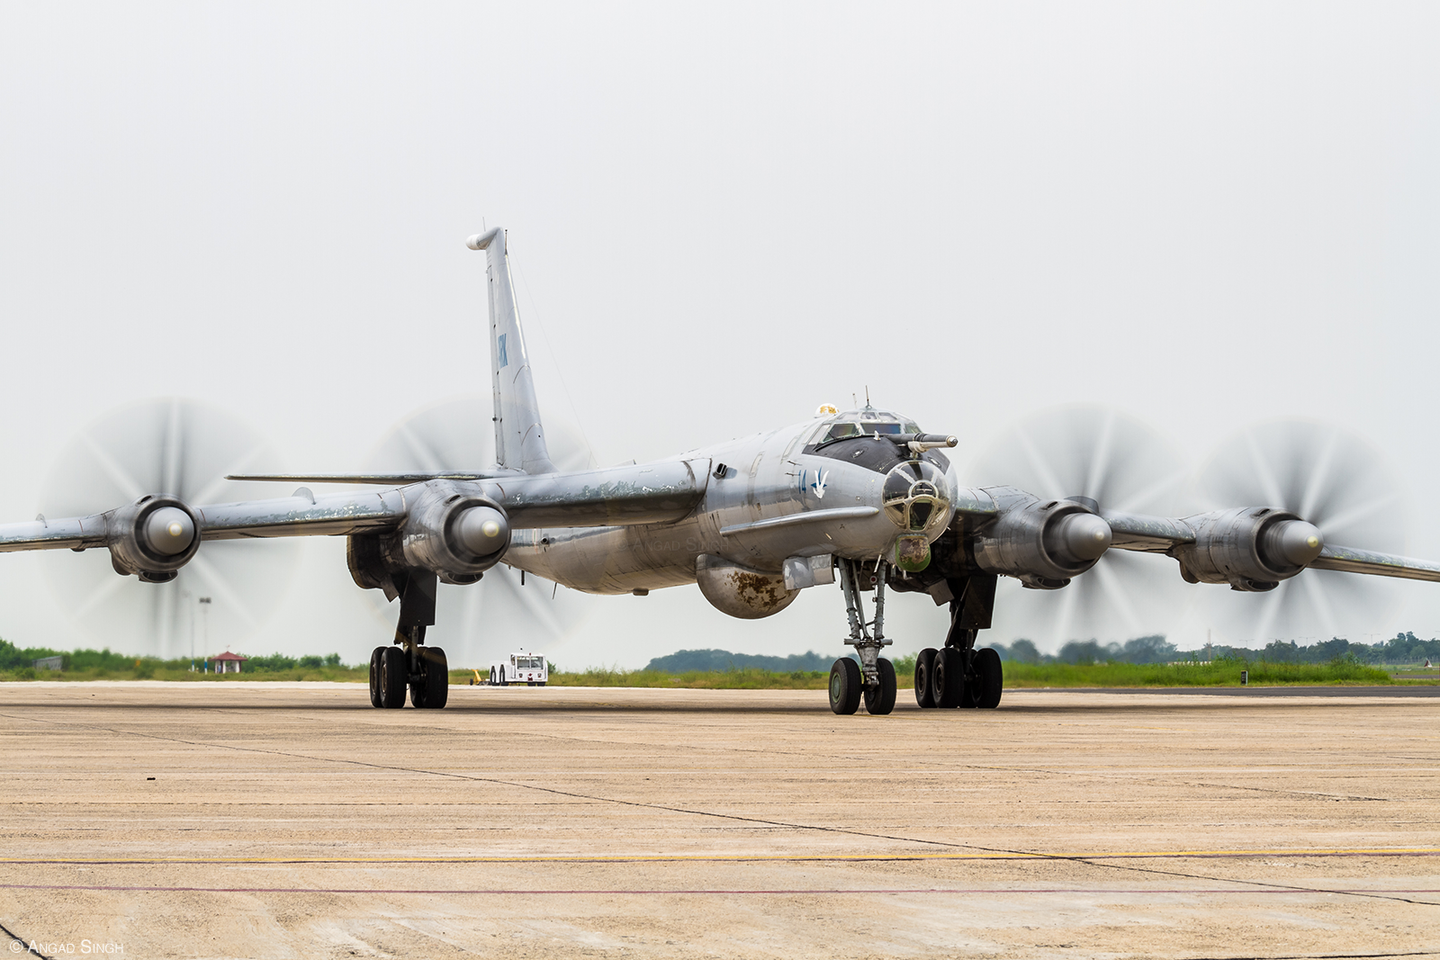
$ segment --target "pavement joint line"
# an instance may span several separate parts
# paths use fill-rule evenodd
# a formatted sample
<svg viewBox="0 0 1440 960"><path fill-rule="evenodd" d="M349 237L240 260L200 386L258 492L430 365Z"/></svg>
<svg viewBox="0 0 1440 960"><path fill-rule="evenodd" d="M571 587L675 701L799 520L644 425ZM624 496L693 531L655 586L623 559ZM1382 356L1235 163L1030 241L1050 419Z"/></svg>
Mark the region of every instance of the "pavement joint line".
<svg viewBox="0 0 1440 960"><path fill-rule="evenodd" d="M1104 868L1171 877L1218 882L1244 883L1280 891L1341 893L1362 898L1391 900L1418 905L1440 906L1440 902L1411 899L1393 894L1406 892L1419 893L1428 893L1432 891L1392 891L1388 893L1374 892L1363 892L1359 890L1323 890L1295 885L1274 883L1258 880L1239 880L1151 868L1129 864L1096 862L1106 858L1092 857L1076 857L1072 858L1057 858Z"/></svg>
<svg viewBox="0 0 1440 960"><path fill-rule="evenodd" d="M118 736L129 736L208 749L219 747L237 752L245 752L307 760L319 763L333 763L501 785L605 803L796 829L980 851L991 853L1028 854L1035 858L1076 863L1108 869L1222 883L1240 883L1295 892L1313 892L1310 888L1160 870L1130 864L1098 862L1107 858L1091 856L1064 856L935 840L893 836L830 826L797 823L603 797L501 779L376 763L349 758L330 758L221 743L192 741L182 738L120 730L96 724L76 723L0 714L11 719L102 731ZM1372 899L1383 899L1420 905L1440 906L1440 902L1413 900L1405 897L1355 891L1321 891Z"/></svg>
<svg viewBox="0 0 1440 960"><path fill-rule="evenodd" d="M372 895L377 894L410 895L507 895L530 896L559 895L891 895L926 894L979 895L1130 895L1141 896L1157 894L1230 896L1303 894L1310 895L1342 894L1368 896L1399 893L1425 894L1440 893L1440 889L1290 888L1263 887L1259 889L1205 888L1038 887L1030 888L995 887L983 888L933 887L883 888L552 888L358 888L282 887L212 887L168 885L84 885L1 883L4 890L106 891L122 892L266 893L298 894L307 893Z"/></svg>
<svg viewBox="0 0 1440 960"><path fill-rule="evenodd" d="M1016 852L976 853L921 852L884 854L783 854L761 855L739 854L573 855L491 855L426 857L192 857L70 858L0 857L0 863L19 865L140 865L363 864L571 863L721 862L899 862L937 860L948 861L1024 861L1066 859L1101 860L1124 859L1212 859L1368 857L1421 857L1440 856L1440 848L1338 849L1125 852L1081 854Z"/></svg>

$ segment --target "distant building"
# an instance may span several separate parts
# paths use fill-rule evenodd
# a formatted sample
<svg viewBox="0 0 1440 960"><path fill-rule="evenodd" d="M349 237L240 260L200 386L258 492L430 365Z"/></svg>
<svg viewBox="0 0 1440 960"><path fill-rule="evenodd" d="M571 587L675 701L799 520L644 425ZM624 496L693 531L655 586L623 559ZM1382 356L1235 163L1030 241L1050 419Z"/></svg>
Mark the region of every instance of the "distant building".
<svg viewBox="0 0 1440 960"><path fill-rule="evenodd" d="M241 664L249 658L227 651L210 659L214 661L215 673L241 673Z"/></svg>
<svg viewBox="0 0 1440 960"><path fill-rule="evenodd" d="M61 671L63 667L63 656L54 656L45 658L36 659L32 661L32 667L37 670Z"/></svg>

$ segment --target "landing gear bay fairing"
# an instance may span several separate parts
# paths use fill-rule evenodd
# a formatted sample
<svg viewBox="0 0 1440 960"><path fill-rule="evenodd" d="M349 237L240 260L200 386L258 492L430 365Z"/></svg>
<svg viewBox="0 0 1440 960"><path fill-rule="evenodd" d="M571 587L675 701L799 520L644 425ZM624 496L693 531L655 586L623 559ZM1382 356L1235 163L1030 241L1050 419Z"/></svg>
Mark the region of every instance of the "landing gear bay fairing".
<svg viewBox="0 0 1440 960"><path fill-rule="evenodd" d="M717 609L742 620L774 616L810 586L840 584L854 655L838 658L830 673L829 704L836 714L889 714L897 701L896 670L885 656L884 613L889 594L921 594L950 609L950 627L941 644L918 654L914 693L921 708L997 707L1003 692L998 653L976 645L979 632L991 626L998 576L1014 577L1035 590L1060 590L1092 569L1109 549L1155 553L1174 558L1184 581L1266 592L1311 568L1440 582L1440 565L1331 544L1309 518L1283 504L1240 505L1181 518L1118 512L1083 494L1052 500L1009 486L964 486L944 452L958 443L953 436L928 433L906 416L867 406L843 412L827 406L803 423L646 464L562 472L550 460L514 298L503 230L496 228L467 242L487 255L496 463L476 470L375 475L274 475L230 477L235 480L361 485L364 492L315 495L303 488L286 498L197 505L163 489L101 514L0 526L0 551L107 548L116 573L150 583L166 583L211 540L343 535L355 584L400 601L394 643L371 654L370 697L376 707L444 708L449 688L445 651L424 642L435 619L437 584L473 585L500 562L582 592L620 595L694 583Z"/></svg>

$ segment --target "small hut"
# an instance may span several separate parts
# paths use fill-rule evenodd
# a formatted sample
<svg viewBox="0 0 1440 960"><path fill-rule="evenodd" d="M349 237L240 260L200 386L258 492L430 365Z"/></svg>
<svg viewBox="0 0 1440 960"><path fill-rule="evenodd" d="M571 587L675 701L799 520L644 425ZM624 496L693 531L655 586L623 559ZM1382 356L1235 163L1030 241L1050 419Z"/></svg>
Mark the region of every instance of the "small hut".
<svg viewBox="0 0 1440 960"><path fill-rule="evenodd" d="M247 657L227 651L210 659L214 662L215 673L241 673L241 664L246 661Z"/></svg>

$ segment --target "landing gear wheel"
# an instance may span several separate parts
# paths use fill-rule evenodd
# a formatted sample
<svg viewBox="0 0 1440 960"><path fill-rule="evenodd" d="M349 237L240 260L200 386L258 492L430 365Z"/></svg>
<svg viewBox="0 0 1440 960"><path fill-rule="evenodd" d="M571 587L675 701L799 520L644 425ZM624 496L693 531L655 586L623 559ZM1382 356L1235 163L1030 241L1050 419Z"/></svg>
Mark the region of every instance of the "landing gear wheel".
<svg viewBox="0 0 1440 960"><path fill-rule="evenodd" d="M964 669L961 652L949 647L937 652L933 662L931 681L932 698L936 707L947 708L961 706L965 691Z"/></svg>
<svg viewBox="0 0 1440 960"><path fill-rule="evenodd" d="M829 682L829 699L832 712L838 715L853 715L858 709L862 695L862 678L858 664L848 657L836 660L831 668Z"/></svg>
<svg viewBox="0 0 1440 960"><path fill-rule="evenodd" d="M418 652L421 660L422 677L411 684L411 697L413 705L418 708L439 709L445 707L448 699L449 678L448 673L448 661L442 648L420 646Z"/></svg>
<svg viewBox="0 0 1440 960"><path fill-rule="evenodd" d="M878 716L891 714L896 702L897 692L897 682L894 664L888 659L880 658L877 662L879 684L865 687L863 697L867 713Z"/></svg>
<svg viewBox="0 0 1440 960"><path fill-rule="evenodd" d="M980 708L996 708L1001 700L1003 686L1003 673L1001 661L998 652L991 648L983 648L975 652L973 662L976 678L976 705Z"/></svg>
<svg viewBox="0 0 1440 960"><path fill-rule="evenodd" d="M405 701L408 682L408 658L403 648L395 646L382 649L379 674L380 706L389 709L403 708Z"/></svg>
<svg viewBox="0 0 1440 960"><path fill-rule="evenodd" d="M931 677L937 652L935 648L924 648L917 656L914 678L914 687L917 704L922 708L931 708L936 706L933 695Z"/></svg>
<svg viewBox="0 0 1440 960"><path fill-rule="evenodd" d="M382 706L381 697L381 660L386 648L377 646L372 652L369 668L369 690L372 707L378 708Z"/></svg>

